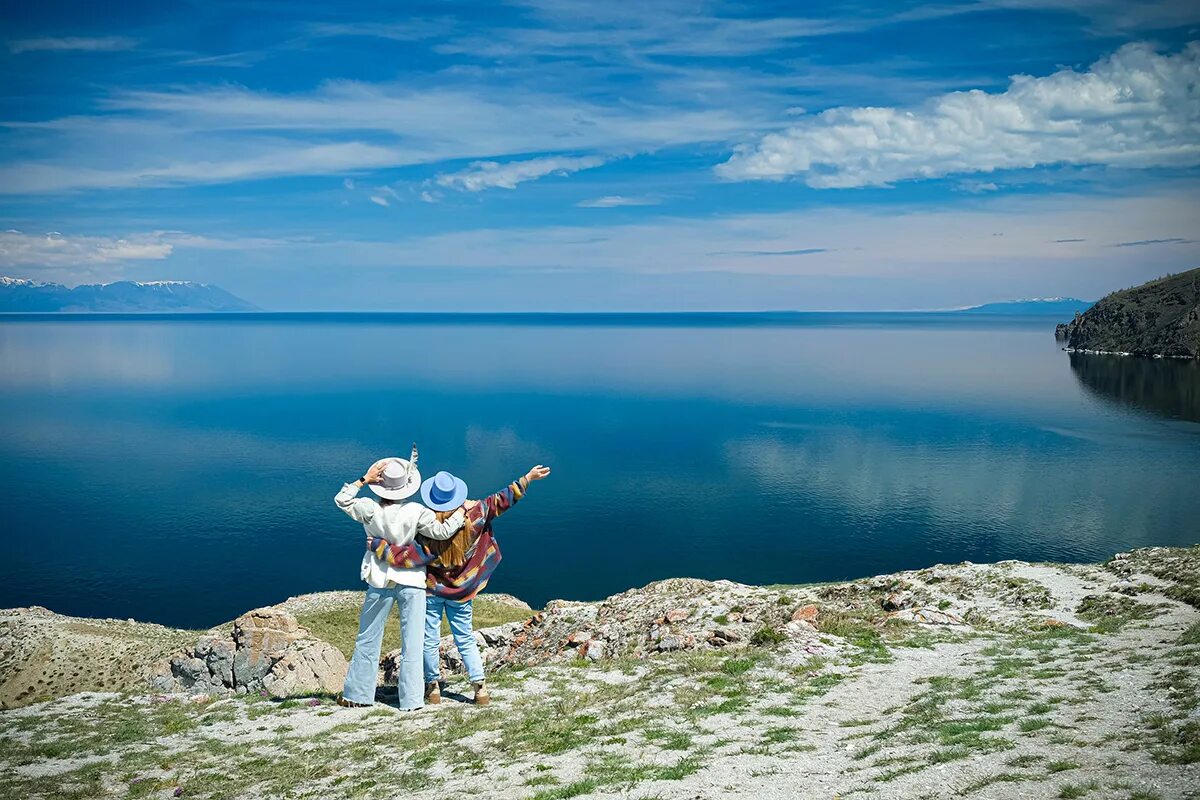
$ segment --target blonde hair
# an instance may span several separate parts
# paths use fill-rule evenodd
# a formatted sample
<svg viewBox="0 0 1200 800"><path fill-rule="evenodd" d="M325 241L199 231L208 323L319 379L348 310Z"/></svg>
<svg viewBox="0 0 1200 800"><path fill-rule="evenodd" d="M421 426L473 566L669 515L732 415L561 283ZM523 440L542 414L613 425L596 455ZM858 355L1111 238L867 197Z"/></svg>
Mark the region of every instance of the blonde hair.
<svg viewBox="0 0 1200 800"><path fill-rule="evenodd" d="M425 537L420 537L424 545L437 556L430 566L449 568L459 567L467 561L467 552L472 544L473 525L468 517L461 529L447 540L437 540ZM434 514L439 522L444 522L460 509L456 508L445 511L439 511ZM465 513L466 505L460 507Z"/></svg>

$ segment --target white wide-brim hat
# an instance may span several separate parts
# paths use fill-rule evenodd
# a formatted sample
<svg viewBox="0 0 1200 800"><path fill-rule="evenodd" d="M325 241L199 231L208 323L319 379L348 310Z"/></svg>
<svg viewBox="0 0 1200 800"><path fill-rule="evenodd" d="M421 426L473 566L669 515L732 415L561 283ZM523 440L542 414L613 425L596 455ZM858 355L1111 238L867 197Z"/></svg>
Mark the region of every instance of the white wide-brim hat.
<svg viewBox="0 0 1200 800"><path fill-rule="evenodd" d="M382 498L392 500L400 500L410 497L419 490L421 483L421 477L418 469L414 463L398 457L388 457L388 462L378 482L367 485L373 493Z"/></svg>

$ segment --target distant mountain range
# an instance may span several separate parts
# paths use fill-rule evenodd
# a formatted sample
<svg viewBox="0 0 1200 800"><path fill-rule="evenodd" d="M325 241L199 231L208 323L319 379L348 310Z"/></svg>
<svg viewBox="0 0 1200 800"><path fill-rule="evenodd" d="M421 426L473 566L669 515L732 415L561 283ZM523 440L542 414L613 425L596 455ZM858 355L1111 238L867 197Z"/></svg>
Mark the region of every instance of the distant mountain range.
<svg viewBox="0 0 1200 800"><path fill-rule="evenodd" d="M1082 313L1092 306L1094 302L1065 297L1052 297L1050 298L1035 298L1007 301L993 302L961 309L962 313L991 314L1042 314L1058 316L1071 316L1077 311Z"/></svg>
<svg viewBox="0 0 1200 800"><path fill-rule="evenodd" d="M261 310L217 286L187 281L155 281L149 282L121 281L103 284L80 285L73 288L54 283L43 283L20 278L0 277L0 312L232 312Z"/></svg>

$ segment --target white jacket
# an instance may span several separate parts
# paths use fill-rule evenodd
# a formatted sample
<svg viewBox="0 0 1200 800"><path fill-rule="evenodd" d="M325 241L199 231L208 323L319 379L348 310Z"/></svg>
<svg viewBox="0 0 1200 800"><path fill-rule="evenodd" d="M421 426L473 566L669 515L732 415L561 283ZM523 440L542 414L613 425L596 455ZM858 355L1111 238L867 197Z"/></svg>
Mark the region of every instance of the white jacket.
<svg viewBox="0 0 1200 800"><path fill-rule="evenodd" d="M450 538L463 526L464 515L461 509L444 522L438 522L433 511L416 502L399 501L381 504L372 497L357 497L360 487L355 483L346 483L334 498L336 505L356 521L362 524L368 536L380 537L401 546L411 543L417 534L442 541ZM365 550L359 577L375 588L386 588L392 585L426 588L425 567L405 568L392 566L379 559L371 552Z"/></svg>

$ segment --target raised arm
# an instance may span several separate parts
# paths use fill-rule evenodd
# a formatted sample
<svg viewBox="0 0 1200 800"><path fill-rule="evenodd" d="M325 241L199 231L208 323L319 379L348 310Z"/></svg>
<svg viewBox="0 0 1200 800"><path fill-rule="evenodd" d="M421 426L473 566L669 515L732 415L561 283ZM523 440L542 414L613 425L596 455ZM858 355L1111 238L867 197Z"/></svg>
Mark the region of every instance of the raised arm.
<svg viewBox="0 0 1200 800"><path fill-rule="evenodd" d="M503 514L522 498L531 482L545 478L550 474L550 468L538 465L500 491L485 498L481 501L484 521L489 521Z"/></svg>
<svg viewBox="0 0 1200 800"><path fill-rule="evenodd" d="M375 462L364 475L354 482L346 483L334 498L335 504L355 521L365 524L371 520L378 507L377 503L368 498L358 498L358 493L363 486L378 480L386 464L386 459Z"/></svg>

